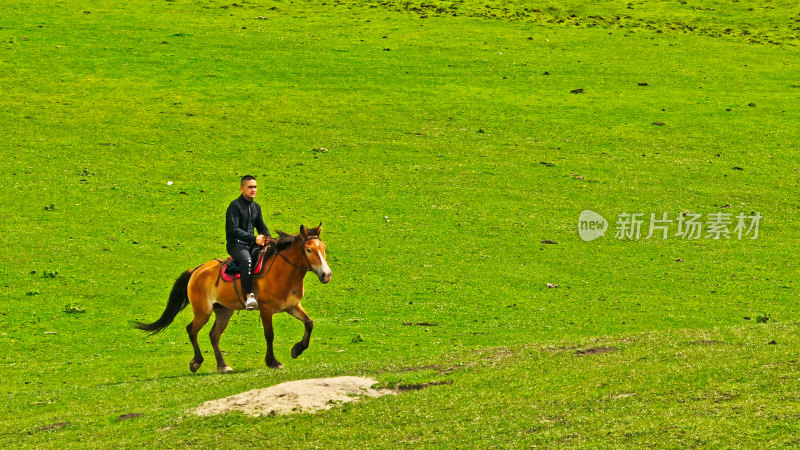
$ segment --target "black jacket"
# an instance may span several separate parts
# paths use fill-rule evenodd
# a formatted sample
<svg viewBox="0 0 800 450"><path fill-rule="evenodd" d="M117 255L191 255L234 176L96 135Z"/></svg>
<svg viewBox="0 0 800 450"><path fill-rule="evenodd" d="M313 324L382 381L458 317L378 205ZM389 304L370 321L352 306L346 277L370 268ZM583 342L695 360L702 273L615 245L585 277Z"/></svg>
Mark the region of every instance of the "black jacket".
<svg viewBox="0 0 800 450"><path fill-rule="evenodd" d="M226 238L228 246L252 246L255 244L254 225L259 233L271 237L270 233L263 220L260 206L254 201L249 201L242 195L230 203L226 215Z"/></svg>

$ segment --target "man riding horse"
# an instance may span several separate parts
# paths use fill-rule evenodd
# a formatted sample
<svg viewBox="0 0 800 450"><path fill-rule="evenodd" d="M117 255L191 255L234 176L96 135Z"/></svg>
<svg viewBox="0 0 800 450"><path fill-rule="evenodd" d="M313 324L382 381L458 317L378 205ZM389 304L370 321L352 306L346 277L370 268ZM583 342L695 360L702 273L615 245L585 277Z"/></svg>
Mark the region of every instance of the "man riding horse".
<svg viewBox="0 0 800 450"><path fill-rule="evenodd" d="M246 297L245 306L246 310L253 310L259 307L253 292L252 264L251 255L255 245L263 246L274 241L270 234L268 229L263 220L260 205L254 201L257 191L257 182L254 176L246 175L241 178L240 186L241 195L229 205L226 215L226 238L227 242L226 249L228 253L239 265L242 294ZM254 228L258 231L259 235L254 236Z"/></svg>

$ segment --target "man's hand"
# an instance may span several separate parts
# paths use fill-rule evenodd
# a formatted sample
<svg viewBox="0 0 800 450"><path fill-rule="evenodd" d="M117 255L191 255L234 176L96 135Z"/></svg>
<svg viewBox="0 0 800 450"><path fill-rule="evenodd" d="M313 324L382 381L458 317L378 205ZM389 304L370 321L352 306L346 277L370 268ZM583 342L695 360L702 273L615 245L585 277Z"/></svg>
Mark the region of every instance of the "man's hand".
<svg viewBox="0 0 800 450"><path fill-rule="evenodd" d="M256 244L261 245L261 246L265 245L267 238L265 235L258 235L256 238Z"/></svg>

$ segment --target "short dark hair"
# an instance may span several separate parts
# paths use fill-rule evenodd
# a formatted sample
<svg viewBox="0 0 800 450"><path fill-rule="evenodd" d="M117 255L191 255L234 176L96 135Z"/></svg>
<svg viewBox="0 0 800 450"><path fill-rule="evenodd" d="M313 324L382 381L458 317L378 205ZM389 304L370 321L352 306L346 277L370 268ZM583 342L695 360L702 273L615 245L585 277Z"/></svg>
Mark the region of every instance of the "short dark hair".
<svg viewBox="0 0 800 450"><path fill-rule="evenodd" d="M250 175L246 175L241 178L240 186L244 186L246 182L251 181L251 180L255 181L256 179L254 176Z"/></svg>

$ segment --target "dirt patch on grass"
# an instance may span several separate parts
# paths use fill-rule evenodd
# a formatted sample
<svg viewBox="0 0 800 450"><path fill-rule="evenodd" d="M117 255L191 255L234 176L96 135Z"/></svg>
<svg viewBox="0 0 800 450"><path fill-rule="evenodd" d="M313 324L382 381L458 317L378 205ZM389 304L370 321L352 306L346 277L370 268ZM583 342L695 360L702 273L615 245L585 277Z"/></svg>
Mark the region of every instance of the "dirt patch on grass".
<svg viewBox="0 0 800 450"><path fill-rule="evenodd" d="M60 423L55 423L37 428L36 431L40 432L45 431L50 431L59 430L66 427L70 426L72 424L69 422L58 422Z"/></svg>
<svg viewBox="0 0 800 450"><path fill-rule="evenodd" d="M594 347L590 348L581 350L576 350L575 353L579 355L591 355L618 351L618 349L614 347Z"/></svg>
<svg viewBox="0 0 800 450"><path fill-rule="evenodd" d="M416 390L421 390L429 387L443 385L449 385L453 383L453 380L448 380L444 381L436 381L424 383L414 384L398 385L397 389L402 392Z"/></svg>
<svg viewBox="0 0 800 450"><path fill-rule="evenodd" d="M574 350L578 348L577 344L571 346L565 346L557 347L553 346L541 347L541 349L539 350L550 352L556 352Z"/></svg>
<svg viewBox="0 0 800 450"><path fill-rule="evenodd" d="M717 340L696 340L698 341L693 341L689 342L689 344L698 345L712 345L721 344L721 342Z"/></svg>
<svg viewBox="0 0 800 450"><path fill-rule="evenodd" d="M341 377L312 379L291 381L262 389L256 389L220 399L205 402L193 412L200 416L205 416L235 411L240 411L249 415L256 416L310 412L329 409L338 404L355 401L363 397L378 397L391 394L396 395L398 391L390 389L372 389L378 381L365 377L343 376Z"/></svg>
<svg viewBox="0 0 800 450"><path fill-rule="evenodd" d="M430 365L417 366L411 367L407 367L394 370L394 371L399 372L413 372L430 370L435 371L439 374L444 374L452 372L456 369L452 366L448 366L437 364L432 364ZM393 370L385 369L377 372L380 373L390 372Z"/></svg>

